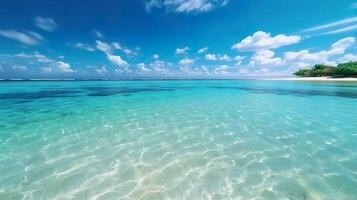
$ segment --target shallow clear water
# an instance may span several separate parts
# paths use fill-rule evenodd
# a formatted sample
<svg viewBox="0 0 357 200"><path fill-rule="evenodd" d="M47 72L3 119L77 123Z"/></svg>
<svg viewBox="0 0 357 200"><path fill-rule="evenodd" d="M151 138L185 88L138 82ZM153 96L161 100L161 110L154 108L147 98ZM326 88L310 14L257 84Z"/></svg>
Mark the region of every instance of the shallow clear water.
<svg viewBox="0 0 357 200"><path fill-rule="evenodd" d="M352 83L319 83L280 81L91 81L83 82L57 81L22 82L0 82L0 199L190 199L340 199L357 199L357 85Z"/></svg>

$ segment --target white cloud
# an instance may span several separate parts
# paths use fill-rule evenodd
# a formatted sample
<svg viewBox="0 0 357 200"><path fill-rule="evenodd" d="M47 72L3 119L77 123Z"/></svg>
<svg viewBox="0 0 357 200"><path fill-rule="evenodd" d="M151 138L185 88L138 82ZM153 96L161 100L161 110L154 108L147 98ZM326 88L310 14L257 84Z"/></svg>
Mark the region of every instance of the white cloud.
<svg viewBox="0 0 357 200"><path fill-rule="evenodd" d="M137 56L138 53L136 51L128 49L129 48L123 48L123 52L128 56Z"/></svg>
<svg viewBox="0 0 357 200"><path fill-rule="evenodd" d="M302 33L307 33L312 35L309 36L314 36L327 35L336 34L354 31L355 30L357 30L357 17L350 17L352 18L347 18L337 21L330 23L317 26L303 30Z"/></svg>
<svg viewBox="0 0 357 200"><path fill-rule="evenodd" d="M40 43L43 39L43 37L37 33L32 31L22 32L14 30L0 30L0 35L11 39L16 40L25 44L30 45L35 45Z"/></svg>
<svg viewBox="0 0 357 200"><path fill-rule="evenodd" d="M352 46L355 42L355 38L351 37L347 37L340 40L332 44L329 50L325 50L313 53L312 53L308 50L303 50L296 52L286 52L284 55L284 60L285 64L293 64L301 66L306 66L321 63L326 64L333 63L329 61L329 58L335 56L344 54L347 49Z"/></svg>
<svg viewBox="0 0 357 200"><path fill-rule="evenodd" d="M137 63L138 70L142 72L148 72L152 70L150 69L145 67L147 66L143 63L139 63L138 65Z"/></svg>
<svg viewBox="0 0 357 200"><path fill-rule="evenodd" d="M225 61L230 61L232 60L231 57L225 54L225 55L208 54L207 54L206 53L205 58L206 60L213 61L218 61L216 60Z"/></svg>
<svg viewBox="0 0 357 200"><path fill-rule="evenodd" d="M165 67L170 66L173 64L160 60L155 60L155 61L149 64L150 68L154 71L162 73L165 73L170 72L168 71L170 70Z"/></svg>
<svg viewBox="0 0 357 200"><path fill-rule="evenodd" d="M344 55L341 59L340 57L339 62L343 63L344 62L357 61L357 54L348 54Z"/></svg>
<svg viewBox="0 0 357 200"><path fill-rule="evenodd" d="M246 57L240 56L236 56L236 58L235 56L233 60L236 61L236 65L235 63L236 66L240 66L243 61L245 58Z"/></svg>
<svg viewBox="0 0 357 200"><path fill-rule="evenodd" d="M79 43L74 44L74 48L75 46L76 48L88 51L95 51L95 50L92 46L78 42Z"/></svg>
<svg viewBox="0 0 357 200"><path fill-rule="evenodd" d="M50 67L43 67L41 68L42 72L43 73L50 73L54 70Z"/></svg>
<svg viewBox="0 0 357 200"><path fill-rule="evenodd" d="M12 69L18 71L26 71L29 69L25 66L19 65L16 65L12 66Z"/></svg>
<svg viewBox="0 0 357 200"><path fill-rule="evenodd" d="M254 66L274 66L281 65L282 63L282 59L277 57L273 57L275 56L275 53L273 51L269 50L264 50L256 52L255 52L253 56L251 57L249 65Z"/></svg>
<svg viewBox="0 0 357 200"><path fill-rule="evenodd" d="M226 65L220 65L220 66L214 69L214 73L219 74L228 74L228 71L226 71L230 68Z"/></svg>
<svg viewBox="0 0 357 200"><path fill-rule="evenodd" d="M183 47L185 48L178 48L175 50L175 54L177 55L181 54L185 54L189 52L187 51L191 50L187 47Z"/></svg>
<svg viewBox="0 0 357 200"><path fill-rule="evenodd" d="M120 50L122 49L122 46L117 42L113 42L112 45L115 49Z"/></svg>
<svg viewBox="0 0 357 200"><path fill-rule="evenodd" d="M225 54L225 55L219 57L219 60L226 61L231 61L231 57L229 57L229 56Z"/></svg>
<svg viewBox="0 0 357 200"><path fill-rule="evenodd" d="M109 61L114 64L121 67L125 67L129 64L119 56L115 55L113 55L106 53L108 54L106 54Z"/></svg>
<svg viewBox="0 0 357 200"><path fill-rule="evenodd" d="M334 28L340 26L347 25L352 23L356 23L357 21L357 17L351 17L353 18L348 18L341 20L326 24L317 26L303 30L302 32L310 32L323 30L331 28Z"/></svg>
<svg viewBox="0 0 357 200"><path fill-rule="evenodd" d="M100 74L107 73L108 71L105 66L101 66L103 67L96 68L95 71Z"/></svg>
<svg viewBox="0 0 357 200"><path fill-rule="evenodd" d="M190 65L194 63L194 60L193 59L185 58L179 61L180 66L181 65Z"/></svg>
<svg viewBox="0 0 357 200"><path fill-rule="evenodd" d="M248 69L244 68L240 68L242 69L239 69L239 73L243 75L247 74L248 73Z"/></svg>
<svg viewBox="0 0 357 200"><path fill-rule="evenodd" d="M296 35L289 36L283 35L285 34L280 34L272 37L270 34L262 31L258 31L251 36L249 36L244 39L240 42L233 45L232 48L241 51L258 51L272 49L278 48L284 46L298 43L301 39L301 37Z"/></svg>
<svg viewBox="0 0 357 200"><path fill-rule="evenodd" d="M57 27L57 25L55 21L51 18L49 18L37 17L39 16L35 17L34 21L36 26L41 29L49 32L53 32Z"/></svg>
<svg viewBox="0 0 357 200"><path fill-rule="evenodd" d="M153 8L162 8L169 12L188 13L200 13L210 11L216 8L224 6L228 3L228 0L146 0L145 3L145 8L147 12L151 12Z"/></svg>
<svg viewBox="0 0 357 200"><path fill-rule="evenodd" d="M56 65L55 65L58 71L61 72L74 72L74 71L69 64L61 61L56 62Z"/></svg>
<svg viewBox="0 0 357 200"><path fill-rule="evenodd" d="M334 30L328 31L318 34L319 35L328 35L342 33L348 32L352 31L357 30L357 24L355 24L353 25L341 28Z"/></svg>
<svg viewBox="0 0 357 200"><path fill-rule="evenodd" d="M206 54L205 57L206 60L212 61L216 61L217 60L217 56L214 54Z"/></svg>
<svg viewBox="0 0 357 200"><path fill-rule="evenodd" d="M99 40L96 40L96 48L99 50L104 52L108 54L112 52L112 47L107 43L103 42Z"/></svg>
<svg viewBox="0 0 357 200"><path fill-rule="evenodd" d="M201 67L197 67L193 68L189 66L185 65L186 66L182 66L178 69L180 70L179 74L187 76L194 76L209 75L210 73L209 69L205 66L202 65Z"/></svg>
<svg viewBox="0 0 357 200"><path fill-rule="evenodd" d="M96 29L93 29L92 31L95 36L99 38L104 38L104 36L101 32Z"/></svg>
<svg viewBox="0 0 357 200"><path fill-rule="evenodd" d="M205 47L200 49L196 52L199 54L201 54L207 52L208 48L209 47Z"/></svg>
<svg viewBox="0 0 357 200"><path fill-rule="evenodd" d="M159 59L159 55L158 54L154 54L153 53L152 58L156 60Z"/></svg>
<svg viewBox="0 0 357 200"><path fill-rule="evenodd" d="M254 54L250 59L249 65L255 69L254 73L257 74L261 73L261 75L266 74L264 75L281 74L279 75L287 74L291 75L292 72L298 69L303 68L310 67L316 64L321 64L336 65L336 61L343 62L356 59L353 54L348 54L344 55L347 49L355 44L355 38L351 37L347 37L337 41L331 45L329 49L315 52L310 52L312 51L306 49L298 51L291 51L285 52L283 57L275 57L275 53L270 50L259 51ZM278 67L274 71L272 67ZM337 57L343 55L340 59Z"/></svg>
<svg viewBox="0 0 357 200"><path fill-rule="evenodd" d="M202 65L200 70L201 70L203 74L209 74L210 73L208 68L206 66Z"/></svg>
<svg viewBox="0 0 357 200"><path fill-rule="evenodd" d="M43 55L36 51L34 54L30 54L22 53L24 52L14 55L17 57L23 58L34 59L39 62L44 63L48 63L53 62L55 61L51 59L44 55Z"/></svg>
<svg viewBox="0 0 357 200"><path fill-rule="evenodd" d="M331 56L343 54L346 50L354 44L355 44L356 39L353 37L347 37L338 41L333 44L332 44L331 48L327 53L328 56Z"/></svg>
<svg viewBox="0 0 357 200"><path fill-rule="evenodd" d="M72 69L70 65L70 64L60 61L58 61L54 63L53 62L52 66L46 67L42 67L41 69L43 73L72 73L76 71Z"/></svg>

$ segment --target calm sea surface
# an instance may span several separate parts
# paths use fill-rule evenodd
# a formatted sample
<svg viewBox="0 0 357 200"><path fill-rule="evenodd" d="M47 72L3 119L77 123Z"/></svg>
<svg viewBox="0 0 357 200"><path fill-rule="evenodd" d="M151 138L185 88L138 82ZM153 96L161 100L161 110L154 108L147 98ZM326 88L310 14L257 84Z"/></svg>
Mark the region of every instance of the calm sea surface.
<svg viewBox="0 0 357 200"><path fill-rule="evenodd" d="M223 199L320 200L357 200L357 83L323 83L280 81L211 81L23 81L0 82L0 200L15 199L136 199Z"/></svg>

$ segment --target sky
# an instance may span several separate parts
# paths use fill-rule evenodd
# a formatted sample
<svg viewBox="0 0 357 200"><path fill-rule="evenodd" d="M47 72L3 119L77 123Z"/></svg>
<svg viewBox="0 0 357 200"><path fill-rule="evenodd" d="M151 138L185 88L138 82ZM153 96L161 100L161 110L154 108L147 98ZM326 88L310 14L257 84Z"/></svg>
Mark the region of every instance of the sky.
<svg viewBox="0 0 357 200"><path fill-rule="evenodd" d="M79 1L63 0L59 1L37 0L1 0L0 5L0 79L25 78L43 79L50 78L138 78L142 77L165 78L173 77L192 78L217 78L274 77L291 76L294 71L318 64L336 65L343 62L357 61L357 0L200 0L111 0L101 1L93 0Z"/></svg>

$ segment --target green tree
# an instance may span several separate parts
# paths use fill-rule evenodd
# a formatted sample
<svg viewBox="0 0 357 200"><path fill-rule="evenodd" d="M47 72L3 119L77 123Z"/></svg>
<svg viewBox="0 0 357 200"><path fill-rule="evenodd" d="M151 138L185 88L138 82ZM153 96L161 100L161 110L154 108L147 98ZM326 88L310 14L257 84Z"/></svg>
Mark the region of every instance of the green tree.
<svg viewBox="0 0 357 200"><path fill-rule="evenodd" d="M350 62L346 63L342 63L337 66L333 73L334 76L346 77L357 76L357 62Z"/></svg>
<svg viewBox="0 0 357 200"><path fill-rule="evenodd" d="M310 69L301 69L297 71L294 73L294 75L302 77L306 77L309 73Z"/></svg>

